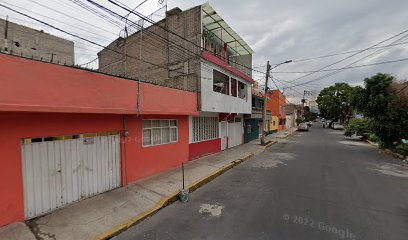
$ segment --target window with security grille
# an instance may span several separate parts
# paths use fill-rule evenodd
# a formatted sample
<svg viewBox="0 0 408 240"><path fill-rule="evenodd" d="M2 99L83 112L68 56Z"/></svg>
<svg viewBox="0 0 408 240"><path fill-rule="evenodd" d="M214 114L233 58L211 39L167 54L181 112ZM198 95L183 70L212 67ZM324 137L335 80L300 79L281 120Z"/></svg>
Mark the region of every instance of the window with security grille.
<svg viewBox="0 0 408 240"><path fill-rule="evenodd" d="M150 146L174 143L178 142L178 120L143 120L142 133L143 146Z"/></svg>
<svg viewBox="0 0 408 240"><path fill-rule="evenodd" d="M218 138L218 118L216 117L193 117L192 120L192 128L193 142L197 142L215 139Z"/></svg>

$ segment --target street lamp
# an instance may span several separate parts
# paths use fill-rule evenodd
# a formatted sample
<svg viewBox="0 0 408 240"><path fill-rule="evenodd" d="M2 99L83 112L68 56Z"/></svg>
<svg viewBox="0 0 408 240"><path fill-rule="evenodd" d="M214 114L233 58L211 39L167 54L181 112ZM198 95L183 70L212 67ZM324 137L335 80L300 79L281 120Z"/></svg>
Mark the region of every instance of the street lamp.
<svg viewBox="0 0 408 240"><path fill-rule="evenodd" d="M263 123L262 131L261 144L264 145L265 143L265 134L266 128L265 130L266 120L266 110L267 98L268 84L268 80L270 76L270 70L271 70L279 66L285 64L293 62L291 61L293 60L289 60L276 64L272 69L268 60L267 63L266 80L265 85L264 104L263 103L262 121L263 119L262 125Z"/></svg>
<svg viewBox="0 0 408 240"><path fill-rule="evenodd" d="M293 60L288 60L284 62L282 62L280 63L275 65L274 67L269 70L271 70L279 66L285 64L293 62L291 61Z"/></svg>

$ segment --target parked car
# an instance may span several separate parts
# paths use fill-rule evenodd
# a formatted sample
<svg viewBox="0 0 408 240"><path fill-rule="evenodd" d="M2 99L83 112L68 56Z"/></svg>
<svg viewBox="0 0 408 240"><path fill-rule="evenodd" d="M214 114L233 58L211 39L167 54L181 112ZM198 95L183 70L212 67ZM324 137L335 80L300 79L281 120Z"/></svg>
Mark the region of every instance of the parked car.
<svg viewBox="0 0 408 240"><path fill-rule="evenodd" d="M312 121L308 121L310 122L307 122L308 127L311 127L313 125Z"/></svg>
<svg viewBox="0 0 408 240"><path fill-rule="evenodd" d="M333 123L332 128L332 129L337 130L344 130L344 126L342 124L338 123Z"/></svg>
<svg viewBox="0 0 408 240"><path fill-rule="evenodd" d="M297 130L300 131L309 131L309 127L308 127L307 123L300 123Z"/></svg>
<svg viewBox="0 0 408 240"><path fill-rule="evenodd" d="M330 120L326 120L324 124L326 125L324 126L328 128L332 127L332 121Z"/></svg>

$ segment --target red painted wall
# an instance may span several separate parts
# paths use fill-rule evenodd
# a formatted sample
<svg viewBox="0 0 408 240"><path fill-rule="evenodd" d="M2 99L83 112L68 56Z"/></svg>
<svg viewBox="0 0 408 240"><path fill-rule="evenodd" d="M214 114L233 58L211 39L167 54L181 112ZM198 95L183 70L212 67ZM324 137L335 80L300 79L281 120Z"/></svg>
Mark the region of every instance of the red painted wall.
<svg viewBox="0 0 408 240"><path fill-rule="evenodd" d="M188 138L189 131L188 124L188 116L173 116L147 115L140 117L131 117L127 118L127 129L129 132L129 136L126 140L126 165L128 170L127 173L127 182L131 182L177 166L180 166L182 162L188 161L188 153L189 149ZM154 146L143 147L142 142L142 119L178 119L178 141L179 142Z"/></svg>
<svg viewBox="0 0 408 240"><path fill-rule="evenodd" d="M220 138L212 140L189 144L189 160L197 159L198 158L207 155L219 152L221 151L221 140Z"/></svg>
<svg viewBox="0 0 408 240"><path fill-rule="evenodd" d="M94 114L75 114L53 113L20 113L0 112L0 131L2 135L0 141L0 226L18 221L24 221L24 209L21 156L20 139L23 138L53 136L72 134L111 131L118 131L122 130L122 116L118 115Z"/></svg>
<svg viewBox="0 0 408 240"><path fill-rule="evenodd" d="M184 91L145 83L146 84L141 84L141 97L140 101L141 109L141 114L147 114L151 115L155 114L160 115L166 114L167 115L198 115L197 104L197 94L193 92Z"/></svg>
<svg viewBox="0 0 408 240"><path fill-rule="evenodd" d="M137 81L120 78L84 70L42 62L4 54L0 54L0 84L0 111L51 112L86 113L138 114L138 93L140 93L140 114L151 114L198 115L197 106L197 94L192 92L158 86L146 83L141 83L139 92Z"/></svg>
<svg viewBox="0 0 408 240"><path fill-rule="evenodd" d="M132 81L84 70L26 59L19 57L2 54L0 54L0 81L2 86L0 89L0 110L5 111L25 111L48 112L66 112L89 113L136 113L137 109L137 102L135 101L137 92L137 83Z"/></svg>
<svg viewBox="0 0 408 240"><path fill-rule="evenodd" d="M0 155L0 226L15 222L24 220L24 209L21 154L20 139L25 138L66 135L73 134L123 130L123 115L93 114L38 113L22 113L0 112L0 130L2 134L0 141L1 150ZM128 138L122 138L121 148L122 154L122 184L125 185L130 182L179 166L183 162L187 162L189 158L188 116L177 116L148 115L136 117L126 117L128 134ZM142 119L178 119L178 142L174 143L147 147L142 147Z"/></svg>

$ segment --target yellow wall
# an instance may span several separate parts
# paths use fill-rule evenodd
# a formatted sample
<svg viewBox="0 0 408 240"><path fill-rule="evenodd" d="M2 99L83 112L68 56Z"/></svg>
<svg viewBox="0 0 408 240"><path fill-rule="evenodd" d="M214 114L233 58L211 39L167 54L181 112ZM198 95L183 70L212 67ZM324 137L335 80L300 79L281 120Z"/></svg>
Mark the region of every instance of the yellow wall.
<svg viewBox="0 0 408 240"><path fill-rule="evenodd" d="M270 122L270 126L269 131L276 131L278 130L279 122L279 118L276 116L272 116L272 120Z"/></svg>

